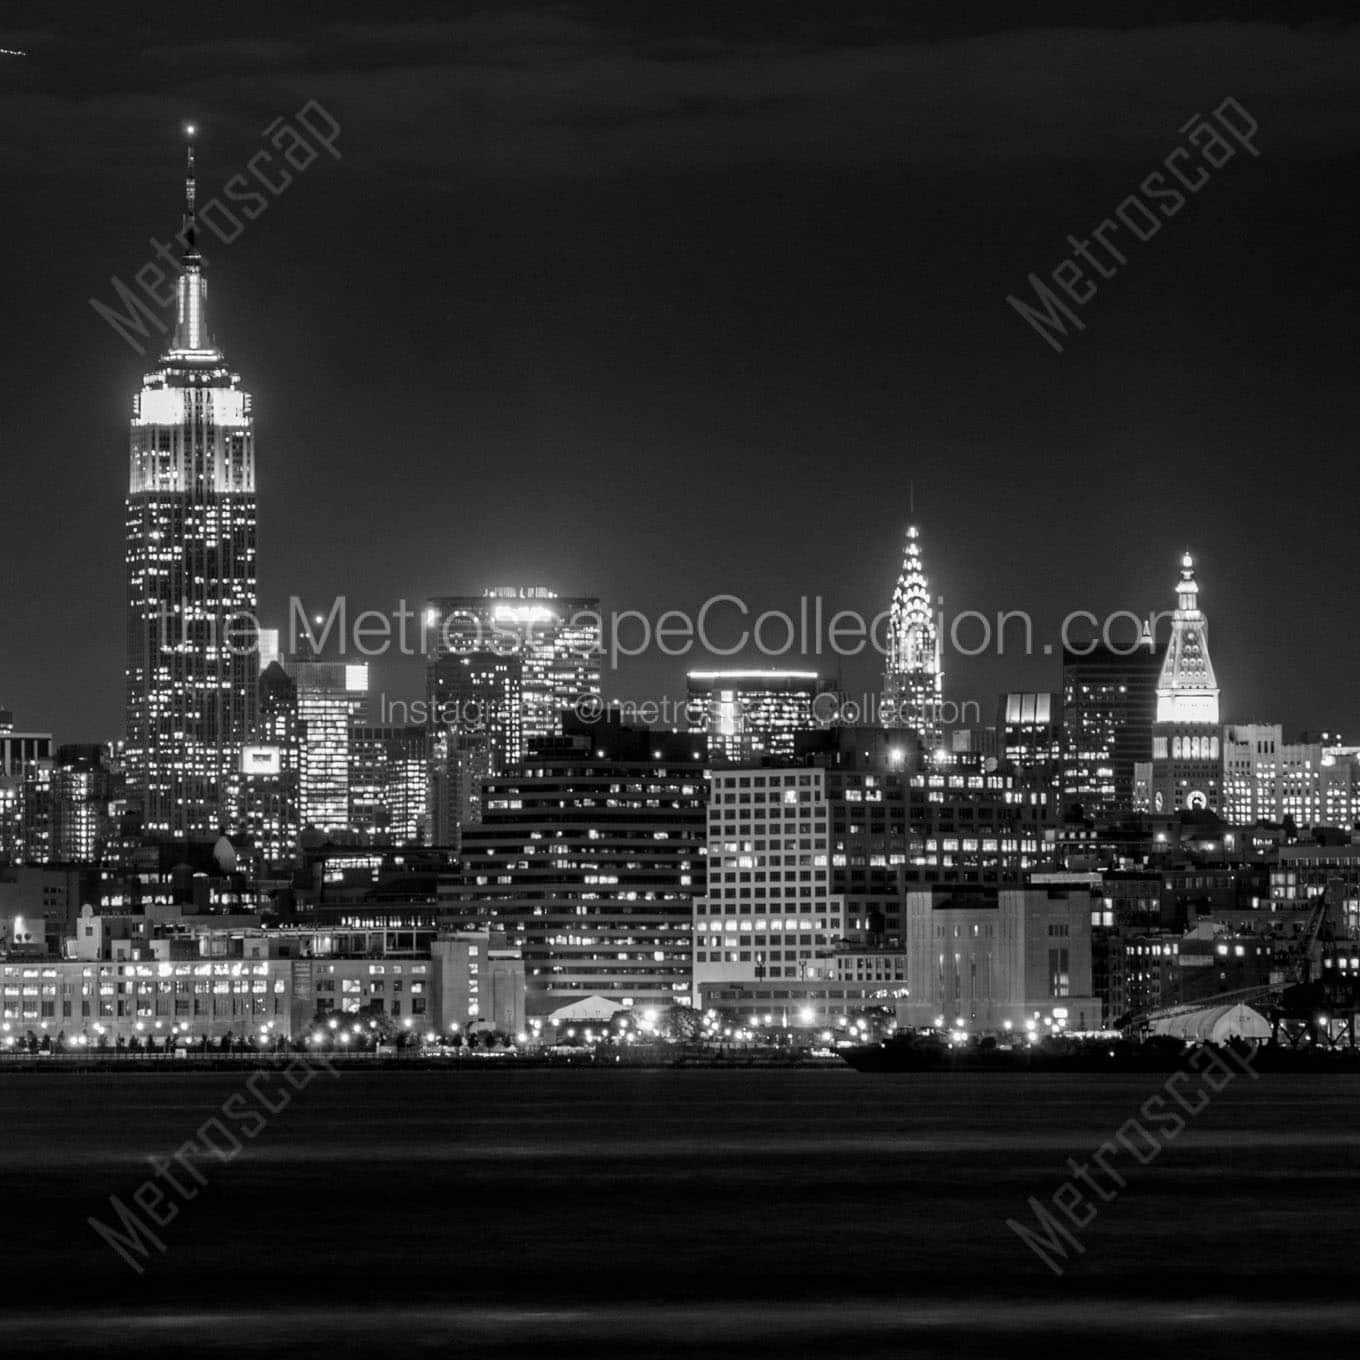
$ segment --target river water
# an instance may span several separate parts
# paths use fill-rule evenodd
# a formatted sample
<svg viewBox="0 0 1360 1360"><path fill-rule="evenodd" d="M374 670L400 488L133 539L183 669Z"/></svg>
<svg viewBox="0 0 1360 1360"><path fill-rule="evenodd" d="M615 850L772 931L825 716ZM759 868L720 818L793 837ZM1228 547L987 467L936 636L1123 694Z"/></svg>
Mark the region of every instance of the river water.
<svg viewBox="0 0 1360 1360"><path fill-rule="evenodd" d="M732 1071L520 1070L323 1073L296 1090L274 1069L246 1089L246 1073L0 1074L0 1299L8 1354L309 1355L629 1356L892 1357L974 1354L1143 1354L1164 1344L1192 1356L1271 1355L1360 1336L1355 1270L1360 1178L1360 1079L1244 1074L1227 1086L1145 1165L1126 1155L1117 1165L1125 1185L1082 1232L1055 1274L1006 1222L1034 1223L1029 1197L1047 1202L1069 1177L1067 1157L1084 1161L1162 1088L1160 1077ZM129 1206L149 1177L157 1241L119 1253L89 1222L123 1230L110 1196ZM168 1156L206 1131L231 1159L206 1153L157 1178L147 1158Z"/></svg>

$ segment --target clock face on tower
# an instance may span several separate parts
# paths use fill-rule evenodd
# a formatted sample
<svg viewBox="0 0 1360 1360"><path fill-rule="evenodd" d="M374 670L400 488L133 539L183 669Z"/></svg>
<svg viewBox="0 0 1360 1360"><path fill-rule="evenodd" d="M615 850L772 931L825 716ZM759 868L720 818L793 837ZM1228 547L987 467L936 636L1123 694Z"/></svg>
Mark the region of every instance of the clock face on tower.
<svg viewBox="0 0 1360 1360"><path fill-rule="evenodd" d="M1159 790L1155 792L1154 801L1155 810L1160 813L1164 810L1164 804L1165 800L1163 791Z"/></svg>
<svg viewBox="0 0 1360 1360"><path fill-rule="evenodd" d="M1185 807L1189 810L1206 810L1208 800L1206 794L1199 790L1190 790L1185 797Z"/></svg>

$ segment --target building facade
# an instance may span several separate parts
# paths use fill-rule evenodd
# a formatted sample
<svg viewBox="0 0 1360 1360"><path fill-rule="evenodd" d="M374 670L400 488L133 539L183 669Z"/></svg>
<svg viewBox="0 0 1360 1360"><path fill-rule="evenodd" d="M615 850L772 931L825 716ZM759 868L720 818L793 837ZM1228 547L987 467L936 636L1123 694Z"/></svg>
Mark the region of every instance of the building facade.
<svg viewBox="0 0 1360 1360"><path fill-rule="evenodd" d="M780 978L802 979L818 957L846 937L845 900L833 891L830 861L831 814L825 769L796 767L714 770L707 812L708 887L696 900L694 910L694 979L696 987Z"/></svg>
<svg viewBox="0 0 1360 1360"><path fill-rule="evenodd" d="M206 283L196 241L194 162L190 144L182 254L173 339L133 403L126 517L127 647L126 687L126 767L129 795L146 835L181 838L221 831L231 804L243 747L250 739L255 717L257 655L253 621L257 603L255 447L251 399L208 332Z"/></svg>
<svg viewBox="0 0 1360 1360"><path fill-rule="evenodd" d="M1101 1028L1103 1008L1093 989L1091 961L1091 920L1100 903L1098 891L1082 886L985 888L941 888L908 893L908 998L897 1005L900 1023L977 1033L1007 1029L1043 1034L1057 1030L1087 1031Z"/></svg>
<svg viewBox="0 0 1360 1360"><path fill-rule="evenodd" d="M703 747L689 735L649 732L602 723L584 725L553 742L537 743L519 769L484 782L482 822L463 828L461 878L438 888L440 919L453 928L483 925L503 932L524 956L530 1015L543 1016L594 994L623 1006L686 1004L692 999L691 970L694 898L705 890L705 782Z"/></svg>
<svg viewBox="0 0 1360 1360"><path fill-rule="evenodd" d="M826 726L835 710L836 680L822 677L813 671L740 670L694 671L688 673L687 711L690 731L705 735L712 761L737 765L758 763L763 758L791 759L798 734Z"/></svg>
<svg viewBox="0 0 1360 1360"><path fill-rule="evenodd" d="M1001 760L1014 769L1034 776L1046 785L1057 783L1061 774L1064 743L1062 694L1049 692L1011 692L1000 696L997 727Z"/></svg>
<svg viewBox="0 0 1360 1360"><path fill-rule="evenodd" d="M33 1038L106 1048L149 1041L162 1048L231 1039L263 1043L304 1038L318 1018L376 1017L418 1035L457 1033L470 1027L489 1027L513 1038L524 1032L523 966L515 950L492 932L418 933L377 930L220 928L210 925L158 925L143 917L100 916L87 906L62 956L0 961L0 1048Z"/></svg>
<svg viewBox="0 0 1360 1360"><path fill-rule="evenodd" d="M52 786L54 766L52 734L15 731L11 714L0 710L0 863L43 863L52 856Z"/></svg>
<svg viewBox="0 0 1360 1360"><path fill-rule="evenodd" d="M418 726L373 725L353 723L350 732L350 827L363 841L399 844L424 844L429 840L429 741L426 729Z"/></svg>
<svg viewBox="0 0 1360 1360"><path fill-rule="evenodd" d="M352 722L365 703L369 683L367 663L349 663L326 661L295 661L289 669L297 685L297 708L303 735L303 752L301 764L301 824L329 835L347 835L351 828L350 782Z"/></svg>
<svg viewBox="0 0 1360 1360"><path fill-rule="evenodd" d="M51 789L52 830L51 857L55 862L93 864L103 860L114 835L114 806L120 792L121 781L112 750L107 745L61 745L54 758Z"/></svg>
<svg viewBox="0 0 1360 1360"><path fill-rule="evenodd" d="M257 724L253 741L243 750L241 769L241 810L237 823L256 846L261 867L271 870L291 863L296 858L302 825L302 768L305 755L305 730L299 710L297 681L285 672L279 660L271 660L260 673Z"/></svg>
<svg viewBox="0 0 1360 1360"><path fill-rule="evenodd" d="M1156 643L1150 630L1145 629L1141 640L1128 650L1092 642L1064 648L1062 714L1063 725L1061 794L1065 810L1078 804L1087 816L1115 816L1135 810L1136 767L1149 763L1152 755L1152 728L1156 717L1157 687L1166 647Z"/></svg>
<svg viewBox="0 0 1360 1360"><path fill-rule="evenodd" d="M1356 769L1354 758L1325 746L1321 741L1284 742L1282 726L1275 724L1239 724L1223 728L1222 762L1223 818L1236 826L1250 827L1261 821L1282 824L1289 820L1296 828L1331 827L1348 829L1354 824Z"/></svg>
<svg viewBox="0 0 1360 1360"><path fill-rule="evenodd" d="M562 598L546 587L505 587L492 587L481 596L443 597L429 601L426 611L427 660L433 672L446 658L518 661L518 733L524 742L562 734L562 711L573 709L581 700L601 697L602 626L598 598ZM502 708L515 702L510 688L492 685L470 697L484 698L490 706L482 722L490 729L512 732L516 723ZM460 699L456 673L446 666L441 673L450 691L444 699ZM504 759L509 764L521 759L523 749L507 739Z"/></svg>

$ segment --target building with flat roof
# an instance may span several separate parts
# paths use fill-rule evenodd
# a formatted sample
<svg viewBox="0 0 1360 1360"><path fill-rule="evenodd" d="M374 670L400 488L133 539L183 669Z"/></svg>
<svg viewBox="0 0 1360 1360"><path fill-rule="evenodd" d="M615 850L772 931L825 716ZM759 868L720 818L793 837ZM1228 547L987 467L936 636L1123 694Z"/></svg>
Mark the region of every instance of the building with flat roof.
<svg viewBox="0 0 1360 1360"><path fill-rule="evenodd" d="M694 902L694 981L696 987L778 978L800 979L817 957L846 936L845 901L833 889L830 862L831 816L825 771L819 768L781 767L713 771L707 810L707 886Z"/></svg>
<svg viewBox="0 0 1360 1360"><path fill-rule="evenodd" d="M788 759L793 757L797 735L828 725L835 715L837 681L814 672L785 670L733 669L689 671L687 704L690 732L705 734L712 761L734 765L757 764L764 758Z"/></svg>
<svg viewBox="0 0 1360 1360"><path fill-rule="evenodd" d="M429 601L425 616L430 699L445 705L487 705L480 721L501 747L499 770L521 759L527 742L562 734L562 714L583 700L601 697L602 625L598 597L563 597L544 586L500 586L487 589L482 595L438 597ZM481 677L467 686L459 674L464 662ZM464 730L457 722L443 724Z"/></svg>
<svg viewBox="0 0 1360 1360"><path fill-rule="evenodd" d="M12 718L6 710L0 729L0 863L43 863L52 857L52 808L51 799L54 764L52 735L47 733L19 732L13 729Z"/></svg>
<svg viewBox="0 0 1360 1360"><path fill-rule="evenodd" d="M350 824L351 725L364 705L369 686L368 664L302 660L293 662L288 669L297 686L297 713L302 725L304 745L301 766L301 820L303 825L326 834L348 835Z"/></svg>
<svg viewBox="0 0 1360 1360"><path fill-rule="evenodd" d="M1129 813L1134 809L1135 766L1152 761L1152 728L1156 715L1157 685L1166 648L1145 631L1142 641L1126 649L1089 642L1064 649L1062 706L1063 746L1061 789L1064 809L1078 803L1089 817Z"/></svg>
<svg viewBox="0 0 1360 1360"><path fill-rule="evenodd" d="M693 901L705 886L705 747L696 736L628 728L611 721L589 724L568 720L566 736L535 744L521 767L483 782L483 820L462 830L462 873L438 886L438 915L449 926L487 925L504 933L523 952L530 1016L545 1016L581 998L597 994L621 1006L687 1004L692 1000Z"/></svg>
<svg viewBox="0 0 1360 1360"><path fill-rule="evenodd" d="M352 721L349 736L349 774L350 828L364 842L402 845L428 843L430 838L429 801L429 736L424 726L374 725Z"/></svg>
<svg viewBox="0 0 1360 1360"><path fill-rule="evenodd" d="M1297 828L1328 826L1350 829L1355 816L1356 760L1325 746L1321 741L1285 742L1280 724L1236 724L1223 728L1222 763L1223 817L1234 826L1249 827L1259 822L1282 824L1287 817Z"/></svg>
<svg viewBox="0 0 1360 1360"><path fill-rule="evenodd" d="M1092 986L1091 947L1091 914L1101 906L1100 892L1085 886L914 889L908 893L907 916L908 997L897 1005L899 1022L916 1027L960 1028L975 1033L1014 1029L1087 1031L1101 1028L1103 1010Z"/></svg>
<svg viewBox="0 0 1360 1360"><path fill-rule="evenodd" d="M0 960L0 1047L13 1047L30 1036L100 1047L139 1042L173 1046L221 1040L292 1041L304 1036L318 1017L378 1016L412 1033L452 1033L481 1024L515 1037L524 1029L523 969L517 950L494 932L420 932L318 928L266 930L255 924L207 924L173 916L102 916L85 907L63 955Z"/></svg>

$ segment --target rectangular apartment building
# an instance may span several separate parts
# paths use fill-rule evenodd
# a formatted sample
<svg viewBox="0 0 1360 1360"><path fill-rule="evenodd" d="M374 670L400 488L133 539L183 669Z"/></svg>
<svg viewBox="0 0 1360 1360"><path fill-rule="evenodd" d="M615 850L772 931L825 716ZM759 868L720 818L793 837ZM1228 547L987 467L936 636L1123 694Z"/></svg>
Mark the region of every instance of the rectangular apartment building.
<svg viewBox="0 0 1360 1360"><path fill-rule="evenodd" d="M708 842L708 890L695 902L695 986L763 979L805 977L818 956L844 937L846 930L844 897L833 893L830 863L830 817L825 770L813 768L773 768L714 771L707 816Z"/></svg>

